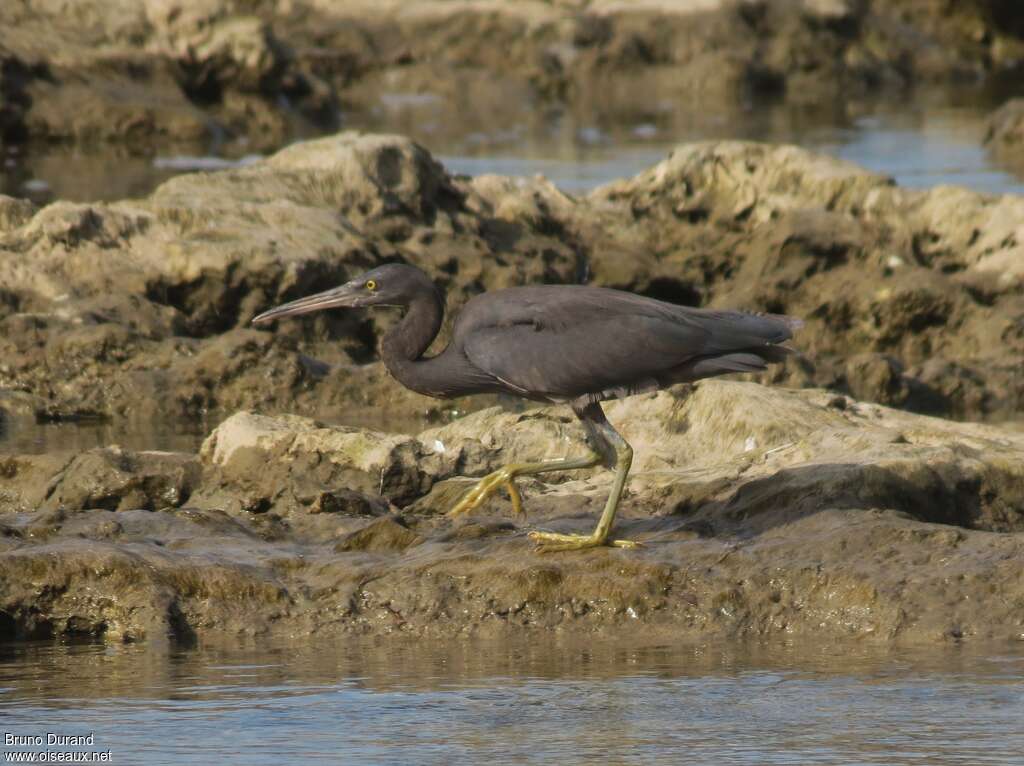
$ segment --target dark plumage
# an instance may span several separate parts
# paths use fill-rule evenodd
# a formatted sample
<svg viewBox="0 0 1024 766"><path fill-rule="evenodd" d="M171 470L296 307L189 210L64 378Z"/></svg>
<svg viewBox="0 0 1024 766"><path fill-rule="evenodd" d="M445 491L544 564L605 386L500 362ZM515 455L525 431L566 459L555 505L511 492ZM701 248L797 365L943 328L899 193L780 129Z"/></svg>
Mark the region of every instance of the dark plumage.
<svg viewBox="0 0 1024 766"><path fill-rule="evenodd" d="M477 296L468 303L455 324L452 344L444 352L463 355L476 369L500 381L504 389L525 397L553 401L598 401L719 374L760 370L789 350L777 345L791 337L791 319L780 317L693 309L610 289L581 286L538 286L506 289Z"/></svg>
<svg viewBox="0 0 1024 766"><path fill-rule="evenodd" d="M511 482L515 476L569 468L588 461L618 467L617 482L596 533L584 539L534 532L534 536L560 549L605 543L628 466L621 458L630 449L604 418L599 401L728 373L759 371L791 352L783 344L802 323L786 316L690 308L616 290L584 286L533 286L504 289L476 296L468 302L454 323L451 343L431 359L422 356L440 330L444 311L443 297L423 271L408 265L390 264L372 270L338 288L280 306L253 319L257 322L334 307L399 306L406 309L404 319L382 340L382 359L393 376L408 388L437 398L502 391L534 400L569 403L586 426L595 455L579 460L555 461L507 467L485 478L452 513L458 513L476 506L499 485L508 487L518 510L518 493Z"/></svg>

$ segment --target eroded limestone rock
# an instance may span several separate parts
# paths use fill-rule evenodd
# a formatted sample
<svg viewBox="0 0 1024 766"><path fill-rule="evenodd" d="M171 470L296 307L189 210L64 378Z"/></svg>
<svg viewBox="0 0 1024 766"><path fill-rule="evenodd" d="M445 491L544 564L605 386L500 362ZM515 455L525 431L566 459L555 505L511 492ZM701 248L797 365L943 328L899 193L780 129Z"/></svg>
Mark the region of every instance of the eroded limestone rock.
<svg viewBox="0 0 1024 766"><path fill-rule="evenodd" d="M402 137L349 133L293 146L249 168L176 177L143 200L97 204L58 202L38 209L20 207L0 233L0 386L42 399L41 417L91 416L196 418L212 411L263 408L377 427L380 410L412 431L493 399L442 403L410 393L389 380L376 360L376 343L394 319L387 311L327 313L257 331L248 319L268 306L335 285L386 260L405 260L425 268L447 292L450 314L481 290L531 283L588 281L682 303L791 313L808 322L793 344L804 354L772 375L791 385L816 385L918 411L977 419L1004 419L1019 411L1024 394L1019 368L1024 349L1019 270L1024 200L1015 196L993 197L948 187L923 192L901 189L883 177L801 149L739 142L711 142L682 146L649 171L581 197L568 196L543 180L453 177L421 147Z"/></svg>
<svg viewBox="0 0 1024 766"><path fill-rule="evenodd" d="M292 134L295 112L319 127L337 126L339 107L367 115L383 112L408 124L435 123L435 130L457 139L495 132L534 118L539 103L611 123L652 113L652 104L694 101L734 106L754 92L804 103L910 86L1014 72L1024 50L1024 29L1010 5L978 1L894 0L707 0L684 2L554 2L478 3L435 0L240 2L233 0L158 0L141 4L119 0L80 0L72 5L51 0L19 0L0 7L0 141L113 141L140 152L182 143L201 147L216 137L261 150L277 148Z"/></svg>

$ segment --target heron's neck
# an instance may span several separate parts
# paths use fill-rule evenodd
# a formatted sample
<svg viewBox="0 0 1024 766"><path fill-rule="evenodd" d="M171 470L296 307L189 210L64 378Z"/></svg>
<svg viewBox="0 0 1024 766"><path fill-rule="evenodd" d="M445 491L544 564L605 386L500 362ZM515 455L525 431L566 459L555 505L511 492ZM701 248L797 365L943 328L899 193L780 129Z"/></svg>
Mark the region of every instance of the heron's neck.
<svg viewBox="0 0 1024 766"><path fill-rule="evenodd" d="M444 308L440 295L432 291L416 297L409 305L401 321L385 335L381 347L382 359L390 374L406 387L426 394L433 393L424 389L423 368L427 361L422 356L439 332L443 320Z"/></svg>

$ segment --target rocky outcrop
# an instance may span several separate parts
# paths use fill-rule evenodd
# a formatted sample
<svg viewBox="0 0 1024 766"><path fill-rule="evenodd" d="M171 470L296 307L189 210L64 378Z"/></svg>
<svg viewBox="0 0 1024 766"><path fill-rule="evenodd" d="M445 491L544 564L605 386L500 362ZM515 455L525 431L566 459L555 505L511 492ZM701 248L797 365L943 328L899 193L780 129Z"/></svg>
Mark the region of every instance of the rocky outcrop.
<svg viewBox="0 0 1024 766"><path fill-rule="evenodd" d="M1017 371L1024 352L1021 293L1024 199L1009 195L994 197L947 186L924 191L901 189L887 179L842 162L789 147L720 142L681 146L666 161L633 179L598 188L588 200L601 217L605 230L630 232L626 245L646 255L630 273L621 271L614 284L714 306L743 305L802 316L808 324L796 343L814 362L813 381L867 398L916 410L965 417L1013 417L1024 401ZM806 370L789 368L788 382L799 383Z"/></svg>
<svg viewBox="0 0 1024 766"><path fill-rule="evenodd" d="M1024 437L1010 427L938 420L915 412L990 422L1018 419L1024 402L1024 199L945 188L914 192L854 166L791 147L727 141L684 145L647 172L576 197L535 179L454 176L409 137L349 132L294 145L254 164L174 178L144 197L107 203L33 202L0 195L0 639L89 635L115 640L344 633L480 635L539 629L581 633L636 630L679 638L783 636L929 642L1024 639ZM735 104L755 94L802 101L1015 71L1024 53L1024 30L1014 3L981 1L585 2L151 2L16 0L0 6L0 144L117 145L119 153L188 152L263 153L352 117L463 138L529 122L549 108L623 126L670 120L665 103ZM637 451L616 531L645 547L541 555L526 538L528 528L589 531L610 487L607 471L577 471L521 481L530 519L515 518L505 497L454 522L443 514L478 477L509 461L568 455L583 448L581 428L563 408L532 409L486 397L441 403L401 389L376 361L376 344L394 319L388 312L330 312L255 330L248 321L262 308L329 287L388 260L419 264L446 290L452 315L474 294L514 284L587 282L692 305L786 312L806 319L793 357L763 380L791 390L718 380L608 404L608 413ZM27 422L84 418L123 422L221 422L196 453L103 447L24 454L4 448L5 433ZM993 117L987 143L1004 162L1019 155L1021 105L1012 101Z"/></svg>
<svg viewBox="0 0 1024 766"><path fill-rule="evenodd" d="M194 417L208 408L265 407L324 413L343 409L358 422L372 422L384 397L393 405L391 415L422 416L425 409L441 412L441 406L379 384L381 369L360 366L373 357L376 338L390 319L385 315L323 316L311 324L289 324L278 337L247 327L253 313L267 305L332 285L385 259L410 259L445 277L459 305L471 292L526 282L573 281L581 270L580 257L541 217L532 230L496 219L465 181L456 182L420 147L400 137L344 135L337 138L297 145L258 165L236 171L178 177L164 184L147 200L101 205L53 203L0 234L1 387L31 391L48 400L52 414Z"/></svg>
<svg viewBox="0 0 1024 766"><path fill-rule="evenodd" d="M334 128L355 112L365 125L377 124L375 113L401 114L450 135L488 134L531 118L537 103L597 115L599 122L645 121L662 113L661 104L697 99L728 104L755 93L806 102L915 84L1014 72L1022 56L1024 33L1013 3L900 0L703 0L699 2L457 2L434 0L247 2L217 0L128 3L111 0L81 0L71 5L49 0L13 0L0 7L0 141L117 142L136 152L152 152L156 146L217 144L223 150L270 150L307 127Z"/></svg>
<svg viewBox="0 0 1024 766"><path fill-rule="evenodd" d="M0 141L10 144L36 140L90 144L116 142L135 152L152 153L156 147L204 147L226 135L244 137L246 144L261 150L281 145L288 133L288 114L273 102L292 96L295 108L314 114L326 106L314 75L301 73L267 22L229 2L160 2L140 4L93 0L72 5L35 0L6 3L0 13L0 105Z"/></svg>
<svg viewBox="0 0 1024 766"><path fill-rule="evenodd" d="M471 516L454 521L442 515L469 480L510 460L570 454L583 448L581 428L560 407L514 414L495 407L412 437L325 426L309 419L235 414L211 434L198 457L99 450L61 464L52 456L6 459L0 466L7 492L0 494L0 625L10 637L95 634L111 640L341 632L476 635L543 629L580 633L643 630L675 638L773 636L924 642L1024 639L1024 437L996 427L956 423L910 414L820 391L785 391L742 382L712 381L611 404L608 415L636 448L616 533L642 541L645 547L542 555L525 537L527 527L588 531L609 489L610 475L598 469L521 482L529 518L513 518L507 501L497 497ZM153 485L153 473L177 478Z"/></svg>
<svg viewBox="0 0 1024 766"><path fill-rule="evenodd" d="M808 322L794 342L802 353L772 378L790 385L815 385L910 410L974 419L1011 419L1024 403L1024 381L1018 373L1024 350L1024 306L1021 296L1024 199L991 197L951 187L912 192L854 166L792 147L724 141L681 146L654 169L579 197L566 195L544 180L452 176L420 146L402 137L346 133L293 146L262 162L240 169L175 177L145 199L103 204L57 202L41 208L0 198L0 390L16 392L40 418L98 417L186 419L239 409L285 411L376 428L416 430L494 400L439 402L406 391L388 379L376 358L375 343L394 318L386 311L328 313L259 330L249 327L251 316L270 305L332 286L386 260L404 260L425 268L448 293L451 313L479 291L526 283L587 281L686 304L746 308L793 314ZM9 393L0 407L15 407Z"/></svg>

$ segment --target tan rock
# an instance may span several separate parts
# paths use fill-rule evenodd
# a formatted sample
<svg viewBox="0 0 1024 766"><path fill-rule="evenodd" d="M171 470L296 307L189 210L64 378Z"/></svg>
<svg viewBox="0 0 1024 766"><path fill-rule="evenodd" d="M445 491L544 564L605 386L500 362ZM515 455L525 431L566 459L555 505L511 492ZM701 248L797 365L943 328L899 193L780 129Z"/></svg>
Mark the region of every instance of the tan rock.
<svg viewBox="0 0 1024 766"><path fill-rule="evenodd" d="M649 171L576 198L542 180L451 177L424 148L402 137L345 133L295 145L251 167L174 177L145 200L93 204L62 202L22 211L0 236L0 356L0 386L44 396L52 416L166 413L174 418L259 406L374 427L382 406L413 431L490 400L441 403L401 390L375 363L377 341L394 320L390 312L338 312L278 325L272 333L248 328L249 319L267 306L332 286L386 260L404 260L424 267L448 293L450 315L479 291L530 283L588 281L680 303L783 312L806 318L807 328L794 341L802 353L774 378L791 384L827 386L919 411L981 419L1010 418L1024 400L1024 384L1017 370L1024 353L1017 271L1024 203L1018 196L993 197L947 187L924 192L895 188L888 179L798 148L725 141L684 146ZM849 363L850 359L891 358L891 382L881 386L877 368Z"/></svg>
<svg viewBox="0 0 1024 766"><path fill-rule="evenodd" d="M224 421L204 443L200 454L205 466L215 470L220 488L244 494L250 506L286 512L297 506L317 492L343 487L380 495L400 504L424 493L432 480L427 468L436 464L418 441L411 437L340 427L328 427L308 419L291 416L268 417L247 413L238 413ZM202 505L212 503L201 496L194 501Z"/></svg>
<svg viewBox="0 0 1024 766"><path fill-rule="evenodd" d="M984 142L996 161L1018 175L1024 172L1024 99L1016 98L1008 101L989 116ZM1024 51L1024 47L1016 53Z"/></svg>

